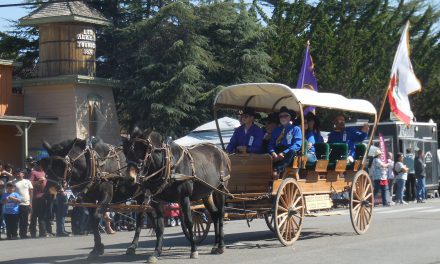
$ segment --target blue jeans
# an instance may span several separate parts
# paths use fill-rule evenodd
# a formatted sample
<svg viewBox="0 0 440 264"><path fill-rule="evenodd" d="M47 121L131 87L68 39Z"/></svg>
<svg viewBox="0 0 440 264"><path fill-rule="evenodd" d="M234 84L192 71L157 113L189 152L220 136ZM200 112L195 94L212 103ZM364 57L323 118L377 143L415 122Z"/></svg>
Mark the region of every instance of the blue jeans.
<svg viewBox="0 0 440 264"><path fill-rule="evenodd" d="M292 162L295 156L295 153L291 151L284 155L284 159L280 161L275 162L274 165L275 170L280 174L284 171L284 168L292 164Z"/></svg>
<svg viewBox="0 0 440 264"><path fill-rule="evenodd" d="M417 200L425 200L426 198L426 189L425 191L426 182L425 177L421 177L423 178L417 178Z"/></svg>
<svg viewBox="0 0 440 264"><path fill-rule="evenodd" d="M376 196L380 189L382 198L382 203L384 206L388 205L387 200L387 194L388 186L386 185L380 185L380 180L374 180L374 186L373 195Z"/></svg>
<svg viewBox="0 0 440 264"><path fill-rule="evenodd" d="M396 195L396 202L401 203L403 203L403 199L405 187L405 182L407 181L403 179L396 179L397 188Z"/></svg>
<svg viewBox="0 0 440 264"><path fill-rule="evenodd" d="M307 155L307 162L309 163L313 163L317 161L317 157L316 157L315 153L311 153L310 151Z"/></svg>
<svg viewBox="0 0 440 264"><path fill-rule="evenodd" d="M59 235L65 232L65 216L63 215L56 214L56 234Z"/></svg>

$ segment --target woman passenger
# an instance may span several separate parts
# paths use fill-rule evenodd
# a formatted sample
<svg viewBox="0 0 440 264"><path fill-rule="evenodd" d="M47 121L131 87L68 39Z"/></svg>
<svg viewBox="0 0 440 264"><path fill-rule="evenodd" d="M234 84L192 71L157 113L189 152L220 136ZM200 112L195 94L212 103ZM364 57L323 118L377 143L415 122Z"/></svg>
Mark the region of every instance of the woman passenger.
<svg viewBox="0 0 440 264"><path fill-rule="evenodd" d="M317 157L316 157L314 144L317 143L322 143L324 142L323 138L320 133L318 120L316 120L316 116L313 113L309 112L306 117L305 128L305 139L307 140L308 144L307 161L312 163L317 161Z"/></svg>

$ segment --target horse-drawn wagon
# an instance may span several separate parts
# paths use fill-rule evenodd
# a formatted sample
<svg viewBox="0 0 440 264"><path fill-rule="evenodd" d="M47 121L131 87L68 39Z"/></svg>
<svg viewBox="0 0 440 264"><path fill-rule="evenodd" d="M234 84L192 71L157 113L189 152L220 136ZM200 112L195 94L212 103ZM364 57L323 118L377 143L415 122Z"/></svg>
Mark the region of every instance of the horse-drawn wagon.
<svg viewBox="0 0 440 264"><path fill-rule="evenodd" d="M272 157L268 154L233 154L229 156L231 163L231 171L227 189L230 194L226 200L226 210L228 218L251 219L255 217L264 216L269 229L275 232L280 242L284 245L291 245L299 237L303 223L306 211L330 208L336 193L349 193L344 200L349 206L351 222L356 233L361 234L366 232L371 222L374 203L372 183L368 174L363 168L366 160L367 146L360 144L356 145L355 161L348 161L348 148L346 144L337 143L333 144L321 143L316 143L316 153L318 160L314 162L307 162L307 149L303 136L301 149L294 159L293 164L287 168L279 179L273 179ZM221 109L241 109L245 107L251 107L259 111L269 113L278 111L282 105L300 114L302 136L304 133L304 109L309 106L360 113L372 116L376 121L376 108L366 100L349 99L337 94L321 93L306 89L292 89L284 84L264 83L250 83L230 86L223 89L217 94L214 103L214 114L217 121L217 111ZM196 232L199 241L206 237L207 231L206 223L202 221L196 221L201 227L194 226L194 230L200 230L204 232ZM221 141L221 134L219 129L219 136Z"/></svg>
<svg viewBox="0 0 440 264"><path fill-rule="evenodd" d="M374 202L372 185L368 173L363 170L371 139L367 147L361 144L356 145L355 160L348 162L348 146L344 144L315 143L317 162L308 162L304 136L301 149L296 155L291 166L287 167L279 178L273 178L273 165L271 156L267 154L233 154L228 156L212 144L201 144L187 149L170 141L164 143L163 137L156 132L135 130L124 146L124 159L126 166L105 170L110 172L109 176L93 173L96 164L91 158L96 151L94 146L89 147L79 139L55 148L46 147L51 155L47 162L46 170L54 182L65 181L87 187L87 198L92 211L95 225L94 231L95 245L90 255L95 256L103 254L104 250L97 227L99 220L96 207L101 210L132 210L149 213L153 219L157 238L155 251L149 259L153 263L162 252L163 234L163 214L160 202L178 202L182 209L182 228L191 245L191 258L198 257L196 243L206 238L212 221L215 228L215 242L211 254L221 254L224 250L223 217L225 210L228 218L251 220L256 217L264 217L270 230L274 231L283 245L292 245L300 234L306 210L330 209L336 193L350 193L338 198L349 205L351 223L356 233L362 234L367 231L371 222ZM337 94L321 93L305 89L293 89L282 84L260 83L252 83L229 86L221 90L214 101L214 113L216 121L218 109L241 109L245 107L252 107L259 111L267 113L279 111L282 105L300 114L302 135L304 135L304 108L309 106L361 113L374 117L376 127L377 121L376 110L372 104L364 100L348 99ZM142 213L137 216L136 234L126 253L133 254L138 244L139 234L143 217ZM121 201L137 199L137 207L121 205ZM99 156L108 156L104 150ZM96 150L109 148L103 145ZM223 148L225 147L218 129ZM122 169L127 173L119 175ZM115 170L119 174L112 177Z"/></svg>

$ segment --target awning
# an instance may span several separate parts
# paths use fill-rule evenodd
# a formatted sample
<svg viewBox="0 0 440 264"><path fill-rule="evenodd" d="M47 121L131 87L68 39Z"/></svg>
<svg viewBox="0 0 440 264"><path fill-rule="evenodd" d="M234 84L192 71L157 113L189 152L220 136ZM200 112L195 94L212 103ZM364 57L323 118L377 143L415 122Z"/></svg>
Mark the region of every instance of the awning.
<svg viewBox="0 0 440 264"><path fill-rule="evenodd" d="M314 106L322 108L336 109L339 110L376 115L376 109L371 103L365 100L357 99L349 99L339 94L327 93L320 93L313 90L305 89L293 89L283 84L275 83L246 83L223 88L217 95L214 101L215 108L226 108L239 109L247 106L255 108L256 110L269 112L278 111L283 105L298 112L300 111L300 105L304 106Z"/></svg>
<svg viewBox="0 0 440 264"><path fill-rule="evenodd" d="M36 117L20 116L16 116L2 115L4 116L0 116L0 124L6 125L10 125L29 124L39 123L44 124L53 124L57 123L58 119L59 118L53 117Z"/></svg>

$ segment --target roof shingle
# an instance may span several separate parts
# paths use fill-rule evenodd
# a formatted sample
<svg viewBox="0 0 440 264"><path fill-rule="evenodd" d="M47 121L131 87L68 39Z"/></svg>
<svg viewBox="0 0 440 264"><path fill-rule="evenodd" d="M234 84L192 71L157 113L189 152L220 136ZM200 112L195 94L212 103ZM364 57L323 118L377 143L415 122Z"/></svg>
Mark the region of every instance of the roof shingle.
<svg viewBox="0 0 440 264"><path fill-rule="evenodd" d="M53 2L45 3L35 10L28 15L20 19L20 25L25 26L31 26L48 23L61 22L81 22L100 25L109 25L110 21L103 16L99 11L90 7L82 1L75 1L73 2Z"/></svg>

